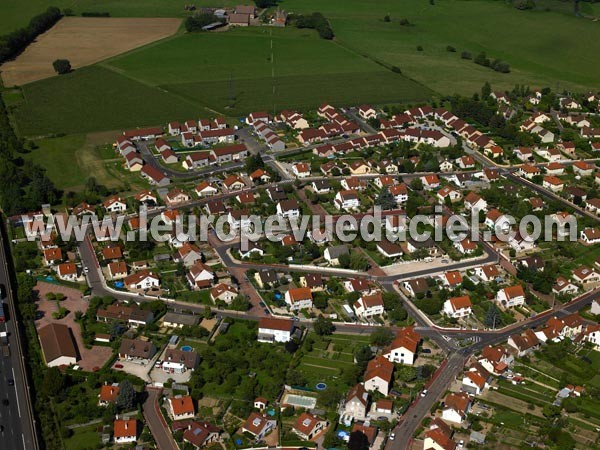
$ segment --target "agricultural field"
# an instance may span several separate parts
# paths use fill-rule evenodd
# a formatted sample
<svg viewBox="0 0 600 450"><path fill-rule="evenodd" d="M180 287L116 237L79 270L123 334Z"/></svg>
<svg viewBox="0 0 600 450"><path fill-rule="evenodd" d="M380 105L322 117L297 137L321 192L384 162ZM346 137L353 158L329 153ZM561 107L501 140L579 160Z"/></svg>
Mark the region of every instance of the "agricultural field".
<svg viewBox="0 0 600 450"><path fill-rule="evenodd" d="M28 84L22 88L23 98L14 106L14 116L19 134L25 136L42 136L61 133L71 134L110 130L121 130L129 128L162 124L170 120L201 116L208 114L201 106L190 101L165 92L157 88L146 85L98 66L90 66L59 77L55 77Z"/></svg>
<svg viewBox="0 0 600 450"><path fill-rule="evenodd" d="M367 101L380 102L407 102L428 99L431 91L358 55L331 42L319 39L311 30L279 29L269 30L258 27L224 33L185 35L147 46L101 64L77 70L71 74L29 84L23 87L23 101L16 106L15 114L19 132L27 136L55 133L69 133L119 129L138 126L162 124L170 120L182 120L219 113L231 116L261 109L314 108L324 101L340 104L354 104Z"/></svg>
<svg viewBox="0 0 600 450"><path fill-rule="evenodd" d="M176 33L181 23L180 19L159 18L155 19L143 18L98 18L64 17L48 31L40 36L15 59L2 65L1 70L4 86L22 85L56 75L52 65L53 61L61 58L69 60L73 69L77 69L166 37Z"/></svg>
<svg viewBox="0 0 600 450"><path fill-rule="evenodd" d="M183 8L185 3L177 0L29 0L25 2L18 0L3 0L0 4L0 30L5 33L26 25L33 16L41 13L51 6L56 6L62 10L69 9L76 15L87 12L107 12L113 17L184 17L188 15ZM198 0L193 2L198 8L205 6L217 6L213 0ZM231 6L241 3L231 0L218 0L218 6ZM247 1L242 3L251 4Z"/></svg>
<svg viewBox="0 0 600 450"><path fill-rule="evenodd" d="M132 78L182 96L225 114L237 115L260 109L275 110L286 108L306 109L313 108L324 101L340 104L348 104L364 102L407 102L427 99L431 92L399 74L393 73L358 54L335 43L320 39L312 30L247 28L233 30L223 33L188 34L106 61L103 66Z"/></svg>
<svg viewBox="0 0 600 450"><path fill-rule="evenodd" d="M437 0L430 2L411 0L401 2L386 0L373 4L356 0L287 0L281 5L288 10L301 12L320 11L330 20L339 44L386 64L399 66L406 75L443 94L461 93L472 94L487 80L496 88L512 88L517 82L534 86L546 86L577 89L597 88L597 75L600 64L594 56L600 51L600 25L590 20L578 19L563 12L547 12L543 10L520 11L506 3L486 0ZM460 57L462 51L469 51L474 57L483 50L491 60L497 58L510 63L512 73L502 74ZM596 5L587 5L592 12L598 10ZM457 52L447 52L447 46L453 46ZM390 15L391 22L383 21L386 14ZM402 18L408 20L408 25L401 25ZM422 46L424 51L417 51L417 46ZM590 42L583 47L580 42Z"/></svg>

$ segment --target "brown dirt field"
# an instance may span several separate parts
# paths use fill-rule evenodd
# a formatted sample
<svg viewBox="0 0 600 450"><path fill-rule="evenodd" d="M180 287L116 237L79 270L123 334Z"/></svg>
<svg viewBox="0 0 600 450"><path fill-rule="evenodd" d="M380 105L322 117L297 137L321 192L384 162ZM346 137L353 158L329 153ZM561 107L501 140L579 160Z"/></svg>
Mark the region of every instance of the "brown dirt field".
<svg viewBox="0 0 600 450"><path fill-rule="evenodd" d="M75 289L59 285L42 282L38 282L35 289L38 293L38 311L42 313L42 317L36 320L36 328L38 329L50 323L61 323L71 328L81 359L77 363L84 371L91 371L96 367L102 367L107 360L112 356L112 350L110 347L98 346L93 346L89 350L85 347L82 339L80 326L75 320L75 311L80 311L85 312L89 304L82 297L82 293ZM47 300L45 295L50 292L64 294L66 298L59 304L69 310L69 314L65 318L58 320L52 318L52 313L58 310L56 302Z"/></svg>
<svg viewBox="0 0 600 450"><path fill-rule="evenodd" d="M56 75L52 67L52 62L57 59L69 59L74 70L128 51L175 34L182 20L175 18L99 18L65 17L47 32L43 34L13 61L9 61L0 67L2 79L5 86L22 85Z"/></svg>

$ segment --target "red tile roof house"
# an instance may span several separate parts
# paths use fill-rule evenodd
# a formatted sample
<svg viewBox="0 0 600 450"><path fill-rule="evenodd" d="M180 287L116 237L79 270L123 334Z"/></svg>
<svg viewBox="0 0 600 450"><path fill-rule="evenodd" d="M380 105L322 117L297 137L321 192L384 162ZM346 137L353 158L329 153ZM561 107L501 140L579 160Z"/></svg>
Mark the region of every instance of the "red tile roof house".
<svg viewBox="0 0 600 450"><path fill-rule="evenodd" d="M515 285L513 286L507 287L498 291L496 295L496 301L506 308L525 305L525 294L522 285Z"/></svg>
<svg viewBox="0 0 600 450"><path fill-rule="evenodd" d="M285 294L285 301L286 303L292 311L304 309L311 309L313 306L313 299L312 292L310 288L290 288Z"/></svg>
<svg viewBox="0 0 600 450"><path fill-rule="evenodd" d="M111 279L114 280L119 279L126 278L128 274L127 264L123 261L119 262L113 262L109 263L108 268L109 274Z"/></svg>
<svg viewBox="0 0 600 450"><path fill-rule="evenodd" d="M211 286L214 280L214 274L211 268L203 263L198 261L191 266L187 275L187 279L191 289L197 290Z"/></svg>
<svg viewBox="0 0 600 450"><path fill-rule="evenodd" d="M99 403L98 401L99 406L107 406L111 403L115 402L117 398L119 390L119 385L115 383L111 385L104 384L106 385L101 386L99 397Z"/></svg>
<svg viewBox="0 0 600 450"><path fill-rule="evenodd" d="M247 432L254 436L255 440L258 441L262 440L266 435L276 427L276 421L264 415L257 412L252 412L241 428L241 432Z"/></svg>
<svg viewBox="0 0 600 450"><path fill-rule="evenodd" d="M267 343L282 342L286 342L290 341L294 327L293 321L289 319L281 319L266 317L259 319L258 330L258 341Z"/></svg>
<svg viewBox="0 0 600 450"><path fill-rule="evenodd" d="M221 431L218 427L203 421L202 422L192 421L187 425L183 434L183 440L198 448L204 447L219 440Z"/></svg>
<svg viewBox="0 0 600 450"><path fill-rule="evenodd" d="M293 426L292 431L304 440L309 441L321 434L327 428L328 424L327 420L322 419L309 413L305 412L298 417Z"/></svg>
<svg viewBox="0 0 600 450"><path fill-rule="evenodd" d="M159 287L160 285L160 280L156 274L147 270L144 270L130 275L124 279L124 283L127 289L134 290L146 290Z"/></svg>
<svg viewBox="0 0 600 450"><path fill-rule="evenodd" d="M364 386L366 390L379 392L385 396L389 394L390 385L393 379L394 364L387 359L382 355L377 356L368 363L364 378Z"/></svg>
<svg viewBox="0 0 600 450"><path fill-rule="evenodd" d="M199 198L200 197L207 197L215 195L218 193L218 189L207 181L202 182L196 186L195 191Z"/></svg>
<svg viewBox="0 0 600 450"><path fill-rule="evenodd" d="M180 247L175 255L175 260L184 264L185 267L191 267L196 263L202 260L202 253L196 245L186 242Z"/></svg>
<svg viewBox="0 0 600 450"><path fill-rule="evenodd" d="M148 180L149 183L160 187L170 185L170 179L163 173L151 165L145 164L141 170L141 175Z"/></svg>
<svg viewBox="0 0 600 450"><path fill-rule="evenodd" d="M137 426L138 424L136 419L118 419L114 421L113 430L114 442L118 444L132 443L136 442L137 438Z"/></svg>
<svg viewBox="0 0 600 450"><path fill-rule="evenodd" d="M383 298L381 292L378 292L371 295L364 295L355 302L353 306L357 317L365 318L372 317L376 315L381 315L385 312Z"/></svg>
<svg viewBox="0 0 600 450"><path fill-rule="evenodd" d="M173 420L177 420L190 419L194 418L195 414L194 402L190 395L186 396L177 396L168 400L168 410L169 414Z"/></svg>
<svg viewBox="0 0 600 450"><path fill-rule="evenodd" d="M517 353L520 358L530 353L540 345L540 343L534 332L530 329L526 329L522 334L518 334L510 336L507 342L507 344L517 350Z"/></svg>
<svg viewBox="0 0 600 450"><path fill-rule="evenodd" d="M489 387L489 383L490 375L481 365L475 363L465 374L462 380L462 390L474 395L479 395L483 392L485 388Z"/></svg>
<svg viewBox="0 0 600 450"><path fill-rule="evenodd" d="M451 393L447 395L444 401L444 408L441 416L443 420L455 423L460 425L466 419L471 403L470 397L464 391L459 393Z"/></svg>
<svg viewBox="0 0 600 450"><path fill-rule="evenodd" d="M77 267L74 263L62 263L57 266L57 274L60 279L67 281L74 281L78 278Z"/></svg>
<svg viewBox="0 0 600 450"><path fill-rule="evenodd" d="M211 289L210 294L211 300L216 303L218 301L222 301L229 304L239 295L237 290L232 286L222 283L220 283Z"/></svg>
<svg viewBox="0 0 600 450"><path fill-rule="evenodd" d="M60 248L48 248L43 251L43 260L45 265L50 266L62 261L63 257L62 252Z"/></svg>
<svg viewBox="0 0 600 450"><path fill-rule="evenodd" d="M388 348L384 350L383 356L392 363L400 363L409 365L413 365L421 337L414 329L412 326L401 329L397 332L396 337L392 342Z"/></svg>
<svg viewBox="0 0 600 450"><path fill-rule="evenodd" d="M465 317L470 315L472 311L472 305L469 295L464 295L466 296L453 297L445 301L442 312L449 317L456 318L460 318Z"/></svg>

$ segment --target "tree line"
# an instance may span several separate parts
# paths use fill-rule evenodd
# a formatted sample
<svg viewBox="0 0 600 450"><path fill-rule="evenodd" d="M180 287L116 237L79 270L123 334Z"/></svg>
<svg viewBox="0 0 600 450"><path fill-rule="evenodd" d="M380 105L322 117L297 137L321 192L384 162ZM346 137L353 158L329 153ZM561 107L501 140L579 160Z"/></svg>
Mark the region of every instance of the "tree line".
<svg viewBox="0 0 600 450"><path fill-rule="evenodd" d="M0 97L0 178L2 182L0 186L0 207L8 215L39 209L41 205L47 203L54 204L59 199L60 195L52 182L46 175L44 168L22 158L18 153L26 153L23 142L14 134L4 103Z"/></svg>
<svg viewBox="0 0 600 450"><path fill-rule="evenodd" d="M27 26L16 30L0 37L0 64L16 56L26 48L39 35L50 29L62 16L60 10L55 7L49 7L45 12L32 18Z"/></svg>
<svg viewBox="0 0 600 450"><path fill-rule="evenodd" d="M294 24L298 28L308 28L316 30L321 38L330 40L334 38L334 33L327 19L319 12L315 12L309 15L294 15L289 18L290 23Z"/></svg>

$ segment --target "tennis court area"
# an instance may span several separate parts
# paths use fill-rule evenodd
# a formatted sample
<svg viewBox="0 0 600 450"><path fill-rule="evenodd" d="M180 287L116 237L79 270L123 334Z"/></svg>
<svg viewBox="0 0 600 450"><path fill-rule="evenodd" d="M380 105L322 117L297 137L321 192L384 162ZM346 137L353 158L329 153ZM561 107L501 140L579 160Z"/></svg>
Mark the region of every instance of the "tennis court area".
<svg viewBox="0 0 600 450"><path fill-rule="evenodd" d="M286 405L308 409L313 409L316 407L317 399L313 397L298 395L299 394L285 393L282 399L282 405Z"/></svg>

